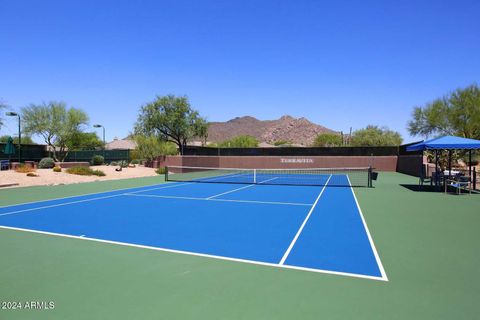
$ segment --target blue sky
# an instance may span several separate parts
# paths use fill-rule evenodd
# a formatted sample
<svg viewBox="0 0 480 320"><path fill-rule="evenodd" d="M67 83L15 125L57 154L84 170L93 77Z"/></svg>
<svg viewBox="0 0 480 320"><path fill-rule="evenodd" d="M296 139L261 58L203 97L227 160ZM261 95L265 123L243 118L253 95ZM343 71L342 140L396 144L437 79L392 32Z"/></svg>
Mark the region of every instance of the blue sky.
<svg viewBox="0 0 480 320"><path fill-rule="evenodd" d="M140 1L0 1L0 98L15 110L24 105L58 99L85 110L90 115L91 123L105 124L108 139L126 136L133 126L140 106L163 94L188 95L192 105L211 121L221 121L244 115L251 115L261 119L273 119L285 114L304 117L335 130L358 129L369 124L384 125L400 132L406 141L418 140L407 134L406 125L414 105L421 105L456 88L480 81L480 1ZM0 134L15 134L16 124L11 118Z"/></svg>

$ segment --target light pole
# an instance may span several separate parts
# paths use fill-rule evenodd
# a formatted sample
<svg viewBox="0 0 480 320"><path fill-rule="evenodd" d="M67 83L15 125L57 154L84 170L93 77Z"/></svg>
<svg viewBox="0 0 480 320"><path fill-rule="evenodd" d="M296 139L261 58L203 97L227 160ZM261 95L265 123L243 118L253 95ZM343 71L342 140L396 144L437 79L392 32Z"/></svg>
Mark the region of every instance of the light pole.
<svg viewBox="0 0 480 320"><path fill-rule="evenodd" d="M105 147L106 143L105 138L105 127L102 125L98 124L94 124L93 127L96 128L102 128L103 130L103 155L105 159Z"/></svg>
<svg viewBox="0 0 480 320"><path fill-rule="evenodd" d="M17 116L18 118L18 162L21 162L21 118L19 114L15 112L8 112L7 111L6 116Z"/></svg>

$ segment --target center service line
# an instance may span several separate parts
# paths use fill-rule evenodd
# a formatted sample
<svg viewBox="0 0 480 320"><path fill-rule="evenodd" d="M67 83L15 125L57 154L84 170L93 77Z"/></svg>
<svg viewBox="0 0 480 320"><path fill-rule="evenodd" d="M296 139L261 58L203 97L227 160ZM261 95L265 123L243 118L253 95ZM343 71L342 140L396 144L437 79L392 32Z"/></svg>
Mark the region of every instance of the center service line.
<svg viewBox="0 0 480 320"><path fill-rule="evenodd" d="M322 189L311 208L305 219L296 234L290 245L283 256L279 264L282 265L284 264L286 260L297 240L310 217L314 210L328 183L332 175L330 175Z"/></svg>
<svg viewBox="0 0 480 320"><path fill-rule="evenodd" d="M222 195L228 194L231 193L254 186L255 186L255 184L252 184L242 187L231 190L230 190L226 192L211 196L205 199L209 200L212 199L213 199ZM277 177L273 178L263 181L257 184L261 184L278 178L275 178Z"/></svg>

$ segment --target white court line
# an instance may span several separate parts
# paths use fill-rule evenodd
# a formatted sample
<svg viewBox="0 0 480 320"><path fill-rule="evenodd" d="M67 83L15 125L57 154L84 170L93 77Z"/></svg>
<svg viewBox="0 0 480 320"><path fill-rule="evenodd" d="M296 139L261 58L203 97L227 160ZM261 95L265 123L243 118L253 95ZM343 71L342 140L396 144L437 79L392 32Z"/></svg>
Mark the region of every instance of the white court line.
<svg viewBox="0 0 480 320"><path fill-rule="evenodd" d="M259 182L258 183L258 184L262 184L268 182L279 178L280 177L275 177L270 179L269 179Z"/></svg>
<svg viewBox="0 0 480 320"><path fill-rule="evenodd" d="M231 190L229 190L229 191L214 195L210 197L206 198L206 200L209 200L220 196L223 195L231 193L244 189L249 188L253 186L255 186L255 184L252 184L245 186Z"/></svg>
<svg viewBox="0 0 480 320"><path fill-rule="evenodd" d="M136 197L150 197L154 198L173 199L195 200L204 201L230 202L245 203L271 204L276 205L282 205L305 206L309 206L313 205L309 203L302 203L280 202L261 201L249 200L244 200L224 199L220 199L214 198L210 199L206 198L188 197L178 196L163 196L159 195L137 194L132 194L126 193L122 195Z"/></svg>
<svg viewBox="0 0 480 320"><path fill-rule="evenodd" d="M347 174L347 178L357 207L364 227L368 238L378 266L380 270L382 277L383 280L388 281L388 278L384 269L383 265L381 261L378 253L374 244L373 239L371 235L367 225L361 209L355 193L351 185L350 179L349 178Z"/></svg>
<svg viewBox="0 0 480 320"><path fill-rule="evenodd" d="M193 182L188 182L190 183L186 183L172 184L168 186L162 186L148 189L135 191L129 193L134 194L144 192L146 192L154 190L162 189L173 188L182 186L189 185L193 184Z"/></svg>
<svg viewBox="0 0 480 320"><path fill-rule="evenodd" d="M238 188L231 190L230 190L226 192L211 196L212 197L205 198L209 200L220 196L223 195L231 193L244 189L257 185L255 184L250 184L250 185ZM264 183L278 178L276 177L274 178L273 178L266 180L260 183Z"/></svg>
<svg viewBox="0 0 480 320"><path fill-rule="evenodd" d="M108 191L105 191L90 193L76 195L64 197L55 198L35 201L21 203L2 206L0 206L0 209L17 206L24 205L39 203L52 201L68 199L87 196L91 195L102 194L111 193L119 191L123 191L128 190L140 188L147 188L151 186L155 186L159 185L158 183L156 184L138 187L121 188ZM185 183L181 184L180 182L165 182L161 184L169 184L168 188L171 185L186 185L191 183ZM158 189L154 187L153 190ZM152 189L148 189L148 190L152 190Z"/></svg>
<svg viewBox="0 0 480 320"><path fill-rule="evenodd" d="M330 175L318 196L317 197L315 201L307 215L302 224L298 230L294 238L290 244L290 245L284 254L282 258L278 264L283 265L295 244L307 222L308 221L325 189L332 175Z"/></svg>
<svg viewBox="0 0 480 320"><path fill-rule="evenodd" d="M66 202L50 205L26 209L13 211L5 213L1 213L0 216L5 216L20 213L56 207L63 206L96 200L100 200L115 197L125 195L121 193L116 194L107 196L85 199L74 201ZM144 190L131 192L132 194L138 192L144 192L153 190L169 188L181 186L190 184L189 182L184 184L170 184L166 186ZM2 208L18 206L25 205L23 204L16 204L18 205L7 206ZM52 199L53 200L39 201L42 202L46 202L56 200ZM131 188L123 189L124 190L133 189ZM68 197L64 199L70 198L74 198L72 197ZM109 192L103 192L106 193L111 193ZM83 197L81 196L75 196L78 197Z"/></svg>
<svg viewBox="0 0 480 320"><path fill-rule="evenodd" d="M212 177L202 178L195 181L212 181L224 179L235 177L244 176L249 176L249 174L243 173L236 173L238 174L228 175L229 176Z"/></svg>
<svg viewBox="0 0 480 320"><path fill-rule="evenodd" d="M274 205L283 205L302 206L310 206L313 204L307 203L281 202L265 201L245 200L224 199L218 199L214 198L216 199L211 199L207 201L229 202L246 203L271 204Z"/></svg>
<svg viewBox="0 0 480 320"><path fill-rule="evenodd" d="M387 281L383 278L359 274L318 269L286 265L243 259L220 256L215 255L198 253L165 248L134 244L93 238L75 236L64 234L42 231L4 226L0 226L0 229L5 229L24 232L35 233L45 235L68 238L91 241L122 246L139 248L165 252L208 258L229 261L238 262L255 265L265 266L283 269L289 269L334 275L338 275L372 280Z"/></svg>
<svg viewBox="0 0 480 320"><path fill-rule="evenodd" d="M51 205L32 208L14 211L0 214L0 216L4 216L21 213L30 211L34 211L44 209L63 206L74 204L91 201L104 199L121 196L123 194L115 194L117 195L112 195L103 197L99 197L75 201L67 202Z"/></svg>

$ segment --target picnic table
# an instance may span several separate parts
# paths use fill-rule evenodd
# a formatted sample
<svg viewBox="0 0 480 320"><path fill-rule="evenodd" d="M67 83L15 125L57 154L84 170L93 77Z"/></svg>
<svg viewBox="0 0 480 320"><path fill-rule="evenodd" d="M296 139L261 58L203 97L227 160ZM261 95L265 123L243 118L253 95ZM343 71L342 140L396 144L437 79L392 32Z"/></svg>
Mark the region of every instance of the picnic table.
<svg viewBox="0 0 480 320"><path fill-rule="evenodd" d="M462 189L468 189L470 194L473 185L471 176L468 173L468 171L462 170L456 170L448 170L433 172L430 178L430 184L436 186L440 192L442 189L446 194L449 186L450 187L456 188L456 192L460 193Z"/></svg>

